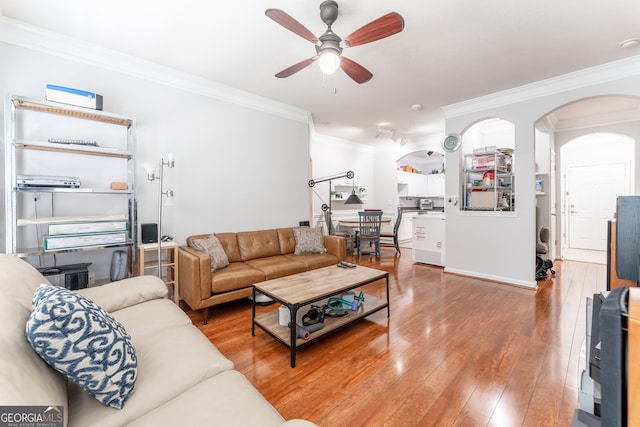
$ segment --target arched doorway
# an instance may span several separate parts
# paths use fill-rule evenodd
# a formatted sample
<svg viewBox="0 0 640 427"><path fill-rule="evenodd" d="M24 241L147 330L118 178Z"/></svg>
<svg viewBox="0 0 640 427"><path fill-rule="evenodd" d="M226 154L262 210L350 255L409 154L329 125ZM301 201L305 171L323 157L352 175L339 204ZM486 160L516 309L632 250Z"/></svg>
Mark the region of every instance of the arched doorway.
<svg viewBox="0 0 640 427"><path fill-rule="evenodd" d="M551 232L550 247L553 258L557 257L587 262L606 263L606 254L602 243L606 238L606 218L611 219L611 205L615 206L615 198L612 193L634 194L638 187L635 166L639 154L635 148L636 141L640 140L640 98L628 96L599 96L576 101L553 110L536 122L535 150L536 162L536 180L542 181L544 190L536 197L537 225L549 225ZM625 186L619 187L620 180L625 181ZM588 192L589 196L580 195Z"/></svg>
<svg viewBox="0 0 640 427"><path fill-rule="evenodd" d="M410 209L413 208L419 209L421 200L428 199L430 203L430 208L439 211L444 211L445 176L444 171L444 156L442 152L430 149L421 149L405 154L396 161L397 179L398 207L407 208L403 212L398 231L398 239L402 247L411 249L413 236L413 220L419 213Z"/></svg>

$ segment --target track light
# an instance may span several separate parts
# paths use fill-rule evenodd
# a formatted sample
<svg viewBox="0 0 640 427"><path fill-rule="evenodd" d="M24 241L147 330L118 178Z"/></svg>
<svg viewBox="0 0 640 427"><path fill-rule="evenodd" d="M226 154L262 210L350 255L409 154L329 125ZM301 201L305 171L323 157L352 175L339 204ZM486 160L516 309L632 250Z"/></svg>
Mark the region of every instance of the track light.
<svg viewBox="0 0 640 427"><path fill-rule="evenodd" d="M408 142L407 138L403 137L404 136L399 135L395 129L386 128L380 125L377 126L378 131L375 137L377 140L383 133L387 133L390 134L389 137L393 142L397 142L402 146L403 146Z"/></svg>

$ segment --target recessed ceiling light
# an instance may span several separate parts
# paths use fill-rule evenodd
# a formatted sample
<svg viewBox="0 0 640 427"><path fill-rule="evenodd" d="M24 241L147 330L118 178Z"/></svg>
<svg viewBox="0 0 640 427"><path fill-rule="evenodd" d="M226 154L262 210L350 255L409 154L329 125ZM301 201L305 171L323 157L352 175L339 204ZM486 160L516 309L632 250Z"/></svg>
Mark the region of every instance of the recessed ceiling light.
<svg viewBox="0 0 640 427"><path fill-rule="evenodd" d="M411 107L412 110L415 111L419 111L424 107L421 104L417 103L418 104L413 104Z"/></svg>
<svg viewBox="0 0 640 427"><path fill-rule="evenodd" d="M630 38L623 41L619 43L619 47L622 49L628 49L636 47L640 44L640 38L635 37L637 38Z"/></svg>

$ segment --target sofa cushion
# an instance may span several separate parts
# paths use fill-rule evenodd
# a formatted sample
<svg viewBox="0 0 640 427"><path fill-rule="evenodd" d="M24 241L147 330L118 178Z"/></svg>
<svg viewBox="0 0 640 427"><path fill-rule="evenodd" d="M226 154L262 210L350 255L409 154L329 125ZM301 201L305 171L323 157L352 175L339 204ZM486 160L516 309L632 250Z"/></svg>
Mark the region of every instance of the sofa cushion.
<svg viewBox="0 0 640 427"><path fill-rule="evenodd" d="M311 270L329 266L337 265L341 261L338 257L334 255L329 253L323 254L310 254L296 255L290 254L284 256L305 265L307 270Z"/></svg>
<svg viewBox="0 0 640 427"><path fill-rule="evenodd" d="M13 298L3 293L0 302L0 348L0 401L2 405L13 405L17 406L30 405L67 407L66 377L55 370L45 362L33 349L25 337L25 326L31 311L31 307L27 308ZM22 287L22 283L13 282L12 287ZM27 262L16 259L21 265Z"/></svg>
<svg viewBox="0 0 640 427"><path fill-rule="evenodd" d="M216 237L218 238L224 249L230 263L242 261L240 250L238 245L237 236L235 232L228 232L226 233L215 233Z"/></svg>
<svg viewBox="0 0 640 427"><path fill-rule="evenodd" d="M269 280L303 272L307 270L306 266L302 263L295 260L287 256L279 255L275 256L267 257L256 259L254 259L244 262L254 268L263 272L265 276L265 280Z"/></svg>
<svg viewBox="0 0 640 427"><path fill-rule="evenodd" d="M296 242L296 246L294 252L295 255L314 253L326 253L327 251L324 245L324 241L321 228L297 227L293 229Z"/></svg>
<svg viewBox="0 0 640 427"><path fill-rule="evenodd" d="M33 310L27 322L27 338L34 349L47 363L79 385L103 404L121 409L135 387L137 372L137 359L130 337L124 328L111 316L90 300L64 288L48 285L42 285L37 289L33 299Z"/></svg>
<svg viewBox="0 0 640 427"><path fill-rule="evenodd" d="M266 280L265 273L243 262L230 263L227 268L220 270L211 273L211 292L215 294L226 292L249 287L256 283Z"/></svg>
<svg viewBox="0 0 640 427"><path fill-rule="evenodd" d="M214 235L211 235L203 239L193 239L192 242L194 248L209 255L211 262L211 270L213 271L221 269L229 265L229 261L223 247L218 238Z"/></svg>
<svg viewBox="0 0 640 427"><path fill-rule="evenodd" d="M166 299L156 299L145 303L132 306L110 313L118 322L120 322L129 334L131 338L135 348L137 348L137 341L138 337L145 336L162 330L169 327L181 325L190 325L192 322L183 310L175 310L176 306L172 300ZM158 313L163 313L159 317Z"/></svg>
<svg viewBox="0 0 640 427"><path fill-rule="evenodd" d="M168 293L167 286L163 281L156 276L144 275L109 283L104 285L85 288L75 291L77 293L91 300L104 310L110 312L155 299L161 299L166 298Z"/></svg>
<svg viewBox="0 0 640 427"><path fill-rule="evenodd" d="M281 255L289 254L293 254L296 246L296 242L292 226L287 228L281 228L276 230L278 234L280 248L281 250Z"/></svg>
<svg viewBox="0 0 640 427"><path fill-rule="evenodd" d="M225 252L230 263L243 261L242 260L238 246L236 235L237 234L232 232L230 233L214 233L220 242ZM197 239L204 239L211 234L201 234L197 235L193 235L186 238L187 246L196 249L194 245L193 246L193 241Z"/></svg>
<svg viewBox="0 0 640 427"><path fill-rule="evenodd" d="M241 256L243 261L273 256L280 255L280 249L278 235L275 229L271 230L265 230L245 232L238 232L237 235L238 244Z"/></svg>
<svg viewBox="0 0 640 427"><path fill-rule="evenodd" d="M222 355L194 325L178 325L168 327L153 333L135 336L135 340L138 359L138 376L136 388L123 409L117 411L102 405L73 383L69 388L69 426L122 426L127 424L180 395L200 383L225 371L233 369L233 363ZM217 414L211 413L207 407L199 407L185 405L183 411L206 411L215 422ZM167 310L181 310L173 304L159 311L155 317L159 318L167 315ZM160 423L156 425L172 425L167 423Z"/></svg>
<svg viewBox="0 0 640 427"><path fill-rule="evenodd" d="M10 254L0 254L0 292L3 296L12 298L17 302L24 306L30 313L32 309L32 301L35 290L43 283L49 283L47 279L41 274L31 265L23 259Z"/></svg>
<svg viewBox="0 0 640 427"><path fill-rule="evenodd" d="M269 402L257 391L244 375L236 371L226 371L201 383L174 399L130 424L132 427L168 425L175 426L202 426L211 425L244 427L249 426L267 427L272 426L281 426L286 422ZM184 406L190 406L198 408L206 408L206 410L183 411Z"/></svg>

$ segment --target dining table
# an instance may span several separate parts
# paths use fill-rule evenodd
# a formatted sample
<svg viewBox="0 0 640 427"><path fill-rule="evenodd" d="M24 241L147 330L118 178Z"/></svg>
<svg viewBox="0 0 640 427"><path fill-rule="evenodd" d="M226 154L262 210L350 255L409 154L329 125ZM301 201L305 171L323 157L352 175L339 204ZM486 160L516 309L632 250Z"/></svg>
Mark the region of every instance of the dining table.
<svg viewBox="0 0 640 427"><path fill-rule="evenodd" d="M358 217L354 218L348 218L338 219L338 225L345 228L349 229L348 233L352 235L353 242L356 242L360 224L360 221ZM381 226L387 225L391 224L392 218L383 216L381 219ZM352 246L352 251L354 255L357 250L355 243Z"/></svg>

